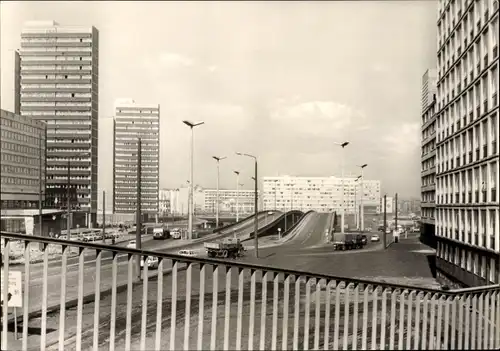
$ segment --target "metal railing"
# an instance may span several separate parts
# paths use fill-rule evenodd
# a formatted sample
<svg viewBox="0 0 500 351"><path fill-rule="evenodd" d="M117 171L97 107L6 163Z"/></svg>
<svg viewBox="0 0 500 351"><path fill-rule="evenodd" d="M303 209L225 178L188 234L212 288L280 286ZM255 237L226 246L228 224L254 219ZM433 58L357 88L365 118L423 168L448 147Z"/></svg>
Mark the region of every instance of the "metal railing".
<svg viewBox="0 0 500 351"><path fill-rule="evenodd" d="M242 263L161 253L1 232L4 246L2 273L7 278L9 271L23 270L22 317L17 318L17 324L22 324L22 340L16 340L12 334L14 319L9 309L3 307L2 326L2 349L116 350L243 349L277 350L340 349L494 349L500 347L500 286L445 291L267 267ZM136 271L135 258L142 257L158 257L157 266L153 269L146 264L140 273ZM43 264L30 264L30 255L41 242L42 246ZM18 255L25 260L18 268L9 263ZM7 301L8 279L3 280L3 301ZM95 259L88 260L87 251L95 252ZM58 261L48 260L54 251Z"/></svg>

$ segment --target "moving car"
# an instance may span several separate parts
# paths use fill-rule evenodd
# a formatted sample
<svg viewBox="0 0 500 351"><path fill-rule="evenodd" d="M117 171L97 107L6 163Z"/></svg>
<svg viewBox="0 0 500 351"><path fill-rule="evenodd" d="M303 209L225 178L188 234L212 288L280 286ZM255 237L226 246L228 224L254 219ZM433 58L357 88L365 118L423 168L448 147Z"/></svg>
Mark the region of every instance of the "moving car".
<svg viewBox="0 0 500 351"><path fill-rule="evenodd" d="M197 256L197 252L195 250L191 250L187 249L185 250L181 250L177 253L180 255L190 257L195 257Z"/></svg>
<svg viewBox="0 0 500 351"><path fill-rule="evenodd" d="M130 240L128 244L127 243L127 248L136 248L136 240Z"/></svg>
<svg viewBox="0 0 500 351"><path fill-rule="evenodd" d="M173 239L180 239L181 237L181 233L179 228L173 228L170 232L171 235Z"/></svg>
<svg viewBox="0 0 500 351"><path fill-rule="evenodd" d="M148 256L146 262L149 270L149 268L154 269L158 269L159 264L159 260L158 257ZM141 270L144 266L144 257L141 257L141 261L140 264Z"/></svg>
<svg viewBox="0 0 500 351"><path fill-rule="evenodd" d="M380 239L379 235L375 234L373 235L372 235L370 240L372 241L370 242L379 242L380 240Z"/></svg>
<svg viewBox="0 0 500 351"><path fill-rule="evenodd" d="M362 234L364 235L361 235L361 241L363 245L367 245L368 240L366 235Z"/></svg>

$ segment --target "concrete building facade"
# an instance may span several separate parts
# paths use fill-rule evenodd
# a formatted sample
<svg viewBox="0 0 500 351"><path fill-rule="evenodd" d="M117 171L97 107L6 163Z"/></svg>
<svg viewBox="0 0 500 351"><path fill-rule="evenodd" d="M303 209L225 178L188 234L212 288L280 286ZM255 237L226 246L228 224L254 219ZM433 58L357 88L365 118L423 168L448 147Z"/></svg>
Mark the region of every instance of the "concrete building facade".
<svg viewBox="0 0 500 351"><path fill-rule="evenodd" d="M46 178L46 123L18 115L4 110L0 110L1 130L1 209L38 209L40 189L42 192L42 202L45 196Z"/></svg>
<svg viewBox="0 0 500 351"><path fill-rule="evenodd" d="M497 0L472 1L466 0L451 1L442 0L438 2L438 63L436 141L437 150L436 167L436 217L437 267L438 277L454 285L474 286L500 282L500 264L499 189L498 185L499 165L498 121L499 117L498 98L499 83L498 78L499 61L498 57L499 9Z"/></svg>
<svg viewBox="0 0 500 351"><path fill-rule="evenodd" d="M436 246L435 239L435 223L436 201L435 197L436 191L436 109L436 83L437 71L434 69L430 69L423 75L422 90L422 116L421 121L422 125L421 130L421 209L421 235L422 241L434 247Z"/></svg>
<svg viewBox="0 0 500 351"><path fill-rule="evenodd" d="M27 22L21 33L20 68L20 115L47 122L47 194L46 205L50 207L59 207L64 204L68 186L75 199L71 205L75 210L84 212L87 217L87 224L95 223L97 208L97 184L98 144L97 140L98 128L99 33L95 27L81 27L61 26L54 21L42 22Z"/></svg>
<svg viewBox="0 0 500 351"><path fill-rule="evenodd" d="M237 206L238 204L238 212L241 214L253 213L255 206L255 190L235 189L219 189L219 211L227 213L236 213ZM217 189L204 189L204 212L214 213L216 212L217 194Z"/></svg>
<svg viewBox="0 0 500 351"><path fill-rule="evenodd" d="M113 211L117 213L136 213L137 193L138 140L141 139L141 213L149 218L157 217L159 209L159 149L160 105L139 104L129 99L120 99L115 103L114 134Z"/></svg>
<svg viewBox="0 0 500 351"><path fill-rule="evenodd" d="M344 200L345 212L354 214L358 209L361 202L361 196L363 196L363 206L375 206L379 207L380 201L380 181L376 180L364 180L361 188L361 181L356 181L356 177L339 178L334 176L326 177L306 177L280 176L278 177L263 177L262 181L263 197L263 209L285 211L296 210L307 211L311 210L323 212L341 211L342 186L344 189Z"/></svg>

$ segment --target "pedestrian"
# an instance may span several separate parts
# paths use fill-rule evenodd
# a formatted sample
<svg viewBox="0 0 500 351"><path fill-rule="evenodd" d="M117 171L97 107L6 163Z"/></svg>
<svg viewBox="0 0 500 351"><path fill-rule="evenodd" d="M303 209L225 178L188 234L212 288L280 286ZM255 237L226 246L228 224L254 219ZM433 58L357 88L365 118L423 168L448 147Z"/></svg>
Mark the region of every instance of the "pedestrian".
<svg viewBox="0 0 500 351"><path fill-rule="evenodd" d="M112 245L115 245L115 239L113 236L112 241Z"/></svg>

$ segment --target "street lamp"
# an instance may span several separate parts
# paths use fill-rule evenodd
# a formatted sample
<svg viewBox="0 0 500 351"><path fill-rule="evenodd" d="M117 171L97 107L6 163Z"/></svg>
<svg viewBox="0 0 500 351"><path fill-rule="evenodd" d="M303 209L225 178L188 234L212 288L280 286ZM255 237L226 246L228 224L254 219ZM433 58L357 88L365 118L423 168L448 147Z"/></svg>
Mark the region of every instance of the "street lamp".
<svg viewBox="0 0 500 351"><path fill-rule="evenodd" d="M189 239L192 239L193 221L193 183L194 161L193 163L194 157L194 127L204 124L203 121L195 123L189 122L191 121L184 120L183 123L188 126L191 130L191 137L190 160L190 186L189 190L188 209L189 213L188 214L188 235Z"/></svg>
<svg viewBox="0 0 500 351"><path fill-rule="evenodd" d="M344 150L347 145L350 143L346 141L341 143L337 142L334 142L335 145L342 147L341 164L341 180L342 184L341 188L341 232L343 235L344 231L345 211L344 198L344 190L345 192L344 185Z"/></svg>
<svg viewBox="0 0 500 351"><path fill-rule="evenodd" d="M355 179L355 183L354 202L354 209L355 219L356 229L358 229L360 228L359 221L359 217L357 203L357 196L358 190L357 192L358 186L358 181L361 177L361 175Z"/></svg>
<svg viewBox="0 0 500 351"><path fill-rule="evenodd" d="M359 212L360 220L360 230L363 231L364 231L364 209L363 205L364 191L364 185L363 180L364 182L363 173L363 169L369 164L362 164L357 166L361 168L361 174L359 177L361 180L361 185L360 183L361 188L360 207L360 214Z"/></svg>
<svg viewBox="0 0 500 351"><path fill-rule="evenodd" d="M216 228L219 228L219 179L220 175L219 166L220 161L225 159L228 157L222 157L212 156L213 159L216 160L217 164L217 184L216 203Z"/></svg>
<svg viewBox="0 0 500 351"><path fill-rule="evenodd" d="M258 180L258 164L257 157L249 154L244 153L236 152L236 155L249 157L254 159L254 163L255 163L254 167L255 171L254 179L255 183L255 188L254 193L255 191L254 197L255 195L254 210L254 239L255 253L255 257L258 258Z"/></svg>
<svg viewBox="0 0 500 351"><path fill-rule="evenodd" d="M239 176L240 172L238 171L234 171L234 172L236 175L236 222L239 222L239 184Z"/></svg>

